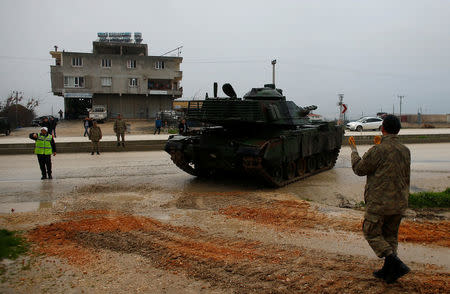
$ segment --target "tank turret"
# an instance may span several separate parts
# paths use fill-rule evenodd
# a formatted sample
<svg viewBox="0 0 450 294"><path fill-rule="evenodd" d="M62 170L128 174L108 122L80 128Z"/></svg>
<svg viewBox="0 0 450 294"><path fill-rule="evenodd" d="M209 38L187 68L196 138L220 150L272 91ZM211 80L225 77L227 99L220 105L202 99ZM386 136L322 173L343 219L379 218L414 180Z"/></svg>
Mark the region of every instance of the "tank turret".
<svg viewBox="0 0 450 294"><path fill-rule="evenodd" d="M197 121L202 123L206 126L187 136L176 135L170 137L165 148L176 165L188 173L198 176L211 176L217 173L230 172L234 174L239 173L257 176L271 185L279 187L333 167L337 158L342 143L343 129L331 122L320 121L311 122L307 116L311 111L317 109L315 105L300 107L291 101L287 101L281 89L277 89L274 84L267 84L260 88L253 88L240 99L230 84L224 84L222 88L227 97L217 97L217 83L214 83L214 97L208 98L202 101L190 101L186 117L188 121Z"/></svg>

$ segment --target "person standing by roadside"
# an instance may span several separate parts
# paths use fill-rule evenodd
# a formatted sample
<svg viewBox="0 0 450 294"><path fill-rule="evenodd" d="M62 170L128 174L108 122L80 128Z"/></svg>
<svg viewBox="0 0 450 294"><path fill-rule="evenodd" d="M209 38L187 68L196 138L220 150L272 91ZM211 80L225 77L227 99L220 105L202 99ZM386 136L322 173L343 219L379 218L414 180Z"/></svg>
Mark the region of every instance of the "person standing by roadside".
<svg viewBox="0 0 450 294"><path fill-rule="evenodd" d="M41 127L46 127L48 131L48 133L50 133L51 135L52 129L49 119L47 118L49 117L44 117L41 123L40 124Z"/></svg>
<svg viewBox="0 0 450 294"><path fill-rule="evenodd" d="M91 140L92 144L92 148L91 155L94 155L94 152L96 152L98 156L99 154L99 142L102 138L102 132L96 121L93 121L93 125L91 129L90 127L89 134L89 139Z"/></svg>
<svg viewBox="0 0 450 294"><path fill-rule="evenodd" d="M92 121L87 117L83 120L83 124L85 131L83 136L85 136L89 135L89 128L92 127Z"/></svg>
<svg viewBox="0 0 450 294"><path fill-rule="evenodd" d="M382 269L372 272L376 278L384 279L389 284L393 283L411 270L397 257L398 233L400 224L408 205L410 178L410 168L411 158L409 149L400 143L397 135L401 127L399 119L393 115L389 115L384 118L381 128L383 136L380 143L367 150L362 159L358 153L354 139L350 136L349 141L352 152L351 157L352 169L357 176L367 176L364 198L366 206L363 227L364 237L377 256L385 259Z"/></svg>
<svg viewBox="0 0 450 294"><path fill-rule="evenodd" d="M57 122L53 116L51 116L49 122L50 127L49 132L55 139L56 137L56 130Z"/></svg>
<svg viewBox="0 0 450 294"><path fill-rule="evenodd" d="M157 131L159 135L160 134L162 125L162 122L160 118L158 116L155 121L155 128L154 135L155 135Z"/></svg>
<svg viewBox="0 0 450 294"><path fill-rule="evenodd" d="M125 140L124 135L125 137L125 132L127 129L127 127L125 121L122 120L121 114L118 114L118 116L114 124L114 132L116 133L117 139L117 146L120 146L120 137L122 137L122 146L125 147Z"/></svg>
<svg viewBox="0 0 450 294"><path fill-rule="evenodd" d="M42 127L39 134L35 133L29 134L29 138L35 141L35 150L34 152L37 156L42 176L40 180L48 179L52 179L52 170L51 155L56 156L56 146L52 135L48 133L47 127Z"/></svg>
<svg viewBox="0 0 450 294"><path fill-rule="evenodd" d="M58 113L59 113L59 119L62 120L63 118L63 112L61 108Z"/></svg>
<svg viewBox="0 0 450 294"><path fill-rule="evenodd" d="M187 132L189 128L188 127L187 123L185 119L182 119L178 126L180 136L181 135L186 135Z"/></svg>

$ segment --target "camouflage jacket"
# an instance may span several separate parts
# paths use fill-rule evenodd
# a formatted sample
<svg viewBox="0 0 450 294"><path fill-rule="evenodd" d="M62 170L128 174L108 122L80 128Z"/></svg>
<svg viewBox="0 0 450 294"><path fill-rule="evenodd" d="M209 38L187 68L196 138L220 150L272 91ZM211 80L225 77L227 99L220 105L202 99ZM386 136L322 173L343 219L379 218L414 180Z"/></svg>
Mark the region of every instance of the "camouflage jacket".
<svg viewBox="0 0 450 294"><path fill-rule="evenodd" d="M124 133L127 129L125 121L121 119L117 119L114 124L114 132L117 133Z"/></svg>
<svg viewBox="0 0 450 294"><path fill-rule="evenodd" d="M381 144L374 146L367 151L361 159L357 152L352 152L351 156L352 166L354 173L360 176L367 176L367 180L365 188L364 197L366 208L366 213L381 215L404 214L408 204L410 177L410 165L411 159L409 149L400 143L397 135L387 135L382 138Z"/></svg>
<svg viewBox="0 0 450 294"><path fill-rule="evenodd" d="M98 143L102 137L102 133L100 127L96 126L98 127L94 127L90 128L89 133L89 139L92 141L97 141Z"/></svg>

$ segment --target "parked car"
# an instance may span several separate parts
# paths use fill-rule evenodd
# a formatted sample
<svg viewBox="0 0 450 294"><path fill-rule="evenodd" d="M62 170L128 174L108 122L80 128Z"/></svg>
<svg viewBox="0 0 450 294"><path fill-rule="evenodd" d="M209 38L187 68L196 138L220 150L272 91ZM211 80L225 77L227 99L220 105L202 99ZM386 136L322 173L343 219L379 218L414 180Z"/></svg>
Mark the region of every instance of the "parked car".
<svg viewBox="0 0 450 294"><path fill-rule="evenodd" d="M31 125L34 126L40 126L40 124L43 120L44 118L48 118L50 121L50 119L52 116L57 123L59 120L59 119L50 115L45 115L47 116L41 116L36 118L32 120Z"/></svg>
<svg viewBox="0 0 450 294"><path fill-rule="evenodd" d="M346 125L346 128L352 131L374 130L380 130L383 121L381 118L375 117L363 117L356 121L350 122Z"/></svg>
<svg viewBox="0 0 450 294"><path fill-rule="evenodd" d="M92 109L88 109L89 117L90 118L97 121L101 123L105 121L107 118L107 107L104 105L93 105Z"/></svg>
<svg viewBox="0 0 450 294"><path fill-rule="evenodd" d="M7 137L11 132L11 126L7 117L0 117L0 133L4 133Z"/></svg>

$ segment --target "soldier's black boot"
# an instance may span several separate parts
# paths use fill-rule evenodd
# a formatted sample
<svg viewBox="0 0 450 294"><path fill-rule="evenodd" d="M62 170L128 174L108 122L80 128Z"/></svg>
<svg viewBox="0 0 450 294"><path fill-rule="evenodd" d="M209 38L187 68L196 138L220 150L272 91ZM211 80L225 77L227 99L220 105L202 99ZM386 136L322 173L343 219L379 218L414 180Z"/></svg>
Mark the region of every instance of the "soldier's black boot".
<svg viewBox="0 0 450 294"><path fill-rule="evenodd" d="M91 155L94 155L94 152L92 150Z"/></svg>
<svg viewBox="0 0 450 294"><path fill-rule="evenodd" d="M386 260L387 266L384 280L389 284L391 284L397 281L397 279L410 272L410 271L409 267L404 264L395 254L392 254L388 256L387 255Z"/></svg>
<svg viewBox="0 0 450 294"><path fill-rule="evenodd" d="M50 172L48 175L48 179L53 179L52 176L52 174Z"/></svg>
<svg viewBox="0 0 450 294"><path fill-rule="evenodd" d="M44 173L44 175L42 175L41 180L47 179L47 177Z"/></svg>
<svg viewBox="0 0 450 294"><path fill-rule="evenodd" d="M378 270L373 272L374 277L381 279L384 279L386 275L386 271L387 265L386 259L385 257L384 263L381 269Z"/></svg>

